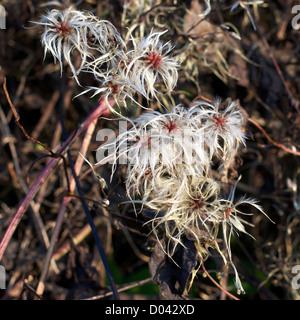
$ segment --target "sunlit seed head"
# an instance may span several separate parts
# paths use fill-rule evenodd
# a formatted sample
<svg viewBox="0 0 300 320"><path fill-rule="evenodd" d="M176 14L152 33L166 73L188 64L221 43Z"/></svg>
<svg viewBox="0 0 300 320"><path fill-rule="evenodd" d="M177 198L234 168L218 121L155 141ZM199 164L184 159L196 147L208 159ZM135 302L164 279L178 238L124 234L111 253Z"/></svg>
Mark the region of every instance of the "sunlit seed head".
<svg viewBox="0 0 300 320"><path fill-rule="evenodd" d="M218 128L220 127L223 130L226 123L226 118L223 118L223 117L219 115L215 115L213 118L213 120Z"/></svg>
<svg viewBox="0 0 300 320"><path fill-rule="evenodd" d="M205 206L205 202L200 195L198 198L197 196L194 200L193 198L192 204L195 209L200 210Z"/></svg>
<svg viewBox="0 0 300 320"><path fill-rule="evenodd" d="M56 30L59 34L64 35L69 35L71 31L71 27L65 22L61 22L63 23L58 23L57 26Z"/></svg>
<svg viewBox="0 0 300 320"><path fill-rule="evenodd" d="M233 208L229 208L225 209L225 215L226 219L229 219L230 215L233 210Z"/></svg>
<svg viewBox="0 0 300 320"><path fill-rule="evenodd" d="M166 124L163 128L167 130L170 133L174 131L179 129L175 121L176 120L171 120L170 122Z"/></svg>
<svg viewBox="0 0 300 320"><path fill-rule="evenodd" d="M145 63L149 65L151 69L158 69L162 64L162 56L157 53L154 51L150 52L145 56Z"/></svg>

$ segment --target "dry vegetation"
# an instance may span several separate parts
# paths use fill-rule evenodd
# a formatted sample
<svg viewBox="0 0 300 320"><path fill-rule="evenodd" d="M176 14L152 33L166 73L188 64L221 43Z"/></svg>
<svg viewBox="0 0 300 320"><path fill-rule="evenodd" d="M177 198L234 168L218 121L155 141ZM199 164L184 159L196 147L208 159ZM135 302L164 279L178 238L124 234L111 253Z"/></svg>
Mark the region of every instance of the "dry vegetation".
<svg viewBox="0 0 300 320"><path fill-rule="evenodd" d="M187 291L197 259L193 250L181 249L176 253L182 264L179 270L155 245L156 239L145 222L152 216L147 210L136 216L133 206L126 202L125 171L121 168L110 183L110 166L96 167L97 174L107 181L109 187L103 191L100 181L78 152L82 152L91 163L95 163L95 152L100 145L95 136L102 127L118 130L117 115L107 115L114 120L99 119L88 116L98 101L86 94L74 99L83 89L75 82L66 66L61 78L59 64L55 64L49 54L44 61L40 38L43 30L29 22L38 21L47 9L42 1L26 0L0 1L7 11L7 30L0 30L0 118L1 140L0 175L0 239L4 244L8 231L13 229L6 247L1 247L3 256L0 262L6 268L7 290L0 290L1 299L80 299L96 297L106 299L119 295L120 299L159 299L162 294L165 298L212 299L230 299L228 292L236 296L232 269L223 270L222 262L214 250L196 274L191 291ZM243 6L243 1L211 1L211 11L204 17L205 1L144 1L153 4L142 10L137 1L85 0L78 5L79 9L92 11L95 15L112 22L125 38L127 27L138 36L145 36L153 27L171 30L162 37L174 45L174 54L180 58L179 81L172 95L174 103L188 105L195 99L213 100L216 96L238 100L248 121L246 127L247 149L241 149L233 164L226 169L226 183L230 183L241 174L242 178L237 187L236 196L246 194L256 198L274 224L263 215L255 213L249 220L254 226L246 229L254 236L255 240L244 234L232 239L233 258L247 294L237 297L244 300L261 299L300 299L300 291L292 288L292 267L300 264L300 135L299 75L300 71L299 31L292 28L292 8L296 1L264 1L264 4ZM126 115L133 119L144 111L129 104ZM31 138L26 137L15 121L12 105L20 116L19 121ZM76 188L71 169L74 163L81 189ZM85 74L80 80L83 85L98 85ZM89 223L92 217L99 238L94 238ZM157 102L153 101L148 107L159 110ZM210 276L223 286L223 291L211 280ZM144 98L138 94L138 103L145 103ZM132 2L125 12L123 8L127 2ZM112 275L107 276L107 262ZM231 11L235 3L242 3ZM224 270L220 279L216 275Z"/></svg>

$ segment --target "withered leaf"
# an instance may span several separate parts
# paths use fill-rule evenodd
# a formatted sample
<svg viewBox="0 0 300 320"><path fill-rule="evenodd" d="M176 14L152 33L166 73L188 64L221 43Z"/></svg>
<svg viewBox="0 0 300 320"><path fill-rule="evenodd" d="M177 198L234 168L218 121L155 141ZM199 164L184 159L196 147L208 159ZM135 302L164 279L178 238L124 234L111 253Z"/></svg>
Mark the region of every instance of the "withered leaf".
<svg viewBox="0 0 300 320"><path fill-rule="evenodd" d="M165 240L161 240L161 242L156 244L149 262L149 269L153 280L158 283L161 295L165 299L185 299L191 284L192 276L194 271L200 263L200 258L196 248L194 242L185 238L181 240L183 245L177 245L174 253L172 256L173 261L168 256L165 252L167 251ZM175 261L177 265L173 262Z"/></svg>

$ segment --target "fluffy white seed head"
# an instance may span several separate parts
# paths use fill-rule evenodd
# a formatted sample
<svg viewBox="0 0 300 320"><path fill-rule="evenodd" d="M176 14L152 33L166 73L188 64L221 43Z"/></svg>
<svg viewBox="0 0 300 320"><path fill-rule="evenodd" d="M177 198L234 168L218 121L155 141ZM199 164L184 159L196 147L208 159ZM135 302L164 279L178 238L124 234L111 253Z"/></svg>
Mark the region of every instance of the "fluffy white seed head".
<svg viewBox="0 0 300 320"><path fill-rule="evenodd" d="M188 109L178 105L173 108L170 112L163 113L156 111L146 112L133 121L132 128L118 136L114 143L114 150L116 150L114 169L118 161L121 156L126 156L128 172L127 177L127 183L131 190L138 190L145 173L149 171L154 181L161 172L166 172L177 174L178 169L180 172L184 166L191 175L199 174L205 175L209 168L210 164L209 157L205 149L203 130L195 125L192 118L190 117Z"/></svg>
<svg viewBox="0 0 300 320"><path fill-rule="evenodd" d="M158 229L163 227L168 240L173 243L172 248L175 249L177 244L181 244L181 240L184 236L197 243L200 248L204 242L213 244L216 238L216 233L218 229L219 217L218 218L219 202L218 198L220 191L219 184L212 179L199 175L184 175L182 171L179 176L171 175L162 176L154 185L152 191L148 194L148 198L145 205L157 213L156 217L150 221L152 224L152 229L155 235L158 236ZM172 256L172 252L167 252L168 256Z"/></svg>
<svg viewBox="0 0 300 320"><path fill-rule="evenodd" d="M210 158L216 157L223 161L229 162L235 155L241 142L245 147L245 136L243 128L244 124L244 120L242 112L235 101L228 104L225 108L221 108L221 100L216 100L215 102L209 103L202 101L195 102L193 110L196 112L195 118L197 119L198 125L202 127L205 133L205 139L209 152Z"/></svg>
<svg viewBox="0 0 300 320"><path fill-rule="evenodd" d="M79 11L70 7L64 10L60 10L54 9L50 11L42 18L40 22L34 22L35 24L43 26L45 29L42 35L41 40L45 53L49 52L53 55L55 62L59 61L62 70L64 60L68 63L75 78L78 81L77 75L86 62L88 58L94 58L92 51L94 50L100 52L101 56L107 59L107 55L111 54L114 45L120 37L115 28L110 22L97 19L95 16L88 12ZM81 65L78 67L75 66L72 58L72 54L75 49L79 52L81 59Z"/></svg>
<svg viewBox="0 0 300 320"><path fill-rule="evenodd" d="M167 31L161 32L152 32L141 40L132 37L131 40L133 45L133 49L127 52L128 58L127 74L136 87L138 87L145 97L149 98L153 97L157 98L155 85L160 81L162 81L164 85L167 94L170 94L176 86L178 78L178 70L179 65L175 58L171 57L170 53L172 49L170 42L164 43L159 38Z"/></svg>

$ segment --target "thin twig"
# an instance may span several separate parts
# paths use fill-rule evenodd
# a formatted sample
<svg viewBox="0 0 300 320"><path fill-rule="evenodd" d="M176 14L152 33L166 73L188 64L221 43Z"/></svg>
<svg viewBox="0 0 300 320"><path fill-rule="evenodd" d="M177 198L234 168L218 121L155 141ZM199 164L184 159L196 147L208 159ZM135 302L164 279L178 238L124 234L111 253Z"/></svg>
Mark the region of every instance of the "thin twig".
<svg viewBox="0 0 300 320"><path fill-rule="evenodd" d="M224 290L222 290L220 298L220 300L226 300L227 292L227 290L225 288L227 287L229 274L228 270L227 269L222 277L222 285L223 283Z"/></svg>
<svg viewBox="0 0 300 320"><path fill-rule="evenodd" d="M248 121L254 125L262 132L269 142L270 142L275 146L282 149L287 152L297 156L300 156L300 152L299 151L295 151L290 149L282 144L277 142L273 140L261 126L254 120L250 118L248 118Z"/></svg>
<svg viewBox="0 0 300 320"><path fill-rule="evenodd" d="M45 111L43 114L34 130L33 129L31 136L33 137L31 138L37 139L39 136L41 132L45 127L47 121L51 115L56 104L59 98L60 94L58 90L54 92L48 104L45 109Z"/></svg>
<svg viewBox="0 0 300 320"><path fill-rule="evenodd" d="M66 173L66 160L62 154L53 152L48 146L36 139L29 135L25 129L20 122L20 117L15 107L11 101L10 97L7 90L6 83L6 78L4 78L3 87L6 97L14 116L15 120L16 123L28 140L32 141L32 142L40 145L41 146L50 153L50 156L54 158L61 158L63 161L64 167ZM67 172L66 175L67 182L69 182Z"/></svg>
<svg viewBox="0 0 300 320"><path fill-rule="evenodd" d="M28 290L34 294L39 300L43 300L43 298L39 295L37 293L28 283L28 279L25 279L23 283L23 291L22 289L21 296L22 294L25 290Z"/></svg>
<svg viewBox="0 0 300 320"><path fill-rule="evenodd" d="M16 123L28 140L30 140L34 143L38 144L44 148L46 150L53 156L56 154L46 145L38 140L37 140L30 136L20 122L20 117L16 109L12 103L6 86L6 78L4 78L3 85L3 87L6 97L7 100L13 113L15 120Z"/></svg>
<svg viewBox="0 0 300 320"><path fill-rule="evenodd" d="M129 232L127 229L122 229L123 233L128 243L135 254L139 259L145 262L149 262L150 259L149 256L142 254L136 245Z"/></svg>
<svg viewBox="0 0 300 320"><path fill-rule="evenodd" d="M205 273L210 280L223 292L230 297L235 300L241 300L239 299L230 293L226 290L212 278L205 268L203 262L202 264L202 268Z"/></svg>
<svg viewBox="0 0 300 320"><path fill-rule="evenodd" d="M148 278L143 280L134 282L123 287L119 289L118 288L118 293L120 293L128 290L135 287L140 286L141 286L152 281L152 278ZM84 300L97 300L105 298L113 295L113 292L111 291L104 294L95 296L89 298L81 299Z"/></svg>
<svg viewBox="0 0 300 320"><path fill-rule="evenodd" d="M83 241L91 232L91 228L89 224L86 224L85 226L81 228L79 232L73 237L72 238L72 244L77 245ZM52 259L56 261L60 259L68 253L71 249L71 241L67 241L53 254ZM97 216L94 221L95 226L98 227L105 221L105 217L99 216Z"/></svg>

